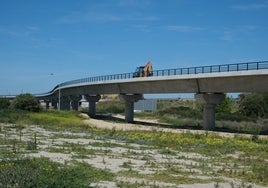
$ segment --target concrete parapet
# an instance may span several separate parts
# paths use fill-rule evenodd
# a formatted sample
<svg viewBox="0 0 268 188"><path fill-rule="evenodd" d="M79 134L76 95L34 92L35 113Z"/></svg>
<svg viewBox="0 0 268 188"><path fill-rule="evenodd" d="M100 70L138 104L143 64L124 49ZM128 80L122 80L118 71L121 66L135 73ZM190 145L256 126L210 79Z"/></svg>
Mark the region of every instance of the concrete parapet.
<svg viewBox="0 0 268 188"><path fill-rule="evenodd" d="M143 99L143 95L141 94L120 94L119 96L120 100L124 100L125 102L125 121L131 123L129 122L133 122L134 118L134 102L136 102L141 99Z"/></svg>
<svg viewBox="0 0 268 188"><path fill-rule="evenodd" d="M98 94L99 95L85 95L85 99L89 102L89 116L91 117L95 117L96 113L96 101L97 103L100 99L102 97Z"/></svg>
<svg viewBox="0 0 268 188"><path fill-rule="evenodd" d="M204 104L203 119L203 128L206 130L211 130L215 129L215 106L224 100L225 96L223 93L203 93L199 94L196 94L195 96L198 103Z"/></svg>

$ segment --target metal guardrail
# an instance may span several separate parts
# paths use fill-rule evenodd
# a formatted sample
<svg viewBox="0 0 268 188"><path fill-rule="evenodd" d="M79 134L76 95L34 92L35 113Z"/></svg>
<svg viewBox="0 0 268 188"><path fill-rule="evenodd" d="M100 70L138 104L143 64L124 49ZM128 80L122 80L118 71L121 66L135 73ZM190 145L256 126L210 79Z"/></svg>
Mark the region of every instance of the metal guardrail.
<svg viewBox="0 0 268 188"><path fill-rule="evenodd" d="M195 67L181 68L172 69L158 70L153 71L153 76L151 77L167 76L197 74L208 73L223 72L240 71L257 70L264 69L268 69L268 61L262 61L258 62L252 62L233 64L216 65ZM112 80L114 80L129 79L134 77L134 73L122 73L124 74L119 74L100 76L91 77L85 78L69 81L62 83L57 86L52 91L56 89L58 87L62 87L71 85L87 83L100 82ZM138 79L140 78L135 78Z"/></svg>
<svg viewBox="0 0 268 188"><path fill-rule="evenodd" d="M157 70L153 71L153 77L167 76L182 75L198 74L207 73L225 72L238 71L244 71L253 70L268 69L268 61L261 61L257 62L252 62L233 64L214 65L208 66L200 66L196 67L180 68L173 69ZM100 76L90 77L75 80L69 81L59 84L53 88L54 89L49 92L40 94L36 94L35 96L46 96L52 94L53 94L53 92L59 88L78 84L101 82L115 80L129 79L134 78L134 72L130 73L117 74ZM138 78L136 77L135 79L139 79L139 76Z"/></svg>

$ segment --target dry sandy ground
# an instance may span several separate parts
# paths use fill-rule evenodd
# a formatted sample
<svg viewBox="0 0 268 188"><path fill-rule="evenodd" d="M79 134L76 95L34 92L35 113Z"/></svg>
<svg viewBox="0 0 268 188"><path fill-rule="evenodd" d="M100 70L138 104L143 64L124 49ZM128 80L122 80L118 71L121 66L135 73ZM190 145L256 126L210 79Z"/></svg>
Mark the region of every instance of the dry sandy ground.
<svg viewBox="0 0 268 188"><path fill-rule="evenodd" d="M162 128L155 126L150 126L142 125L137 123L133 124L129 123L122 123L118 122L106 121L98 119L90 119L87 114L81 114L82 117L85 118L84 122L88 124L94 125L95 127L105 129L126 130L137 130L158 131L166 132L181 133L192 133L197 134L214 133L220 136L225 137L233 137L237 136L250 137L253 135L247 134L238 134L223 132L216 132L200 130L180 129ZM134 122L142 122L154 124L159 124L157 120L155 119L144 119L136 118L135 117ZM124 120L124 116L120 115L113 115L113 117L123 120ZM260 135L259 138L264 139L268 139L268 135Z"/></svg>
<svg viewBox="0 0 268 188"><path fill-rule="evenodd" d="M98 137L84 133L75 133L66 131L60 132L49 131L36 126L29 126L22 130L22 134L19 135L15 127L13 130L11 125L5 130L6 125L1 124L1 129L0 136L12 139L20 139L24 141L32 140L34 132L37 136L38 142L38 152L28 153L27 156L36 157L47 157L54 161L66 164L73 160L86 162L97 168L108 170L116 174L116 179L112 182L105 181L92 183L92 186L105 188L116 188L118 184L123 182L131 184L139 183L143 187L151 187L155 186L171 188L180 187L190 188L199 187L203 188L226 187L241 187L242 183L240 179L231 179L227 177L216 177L224 180L218 184L215 182L215 178L211 173L205 174L200 170L201 161L205 162L211 159L198 153L181 152L170 150L172 155L163 154L161 150L144 145L131 143L127 143L123 141ZM106 121L98 119L91 119L83 114L85 121L89 126L105 129L128 130L146 130L163 131L179 133L186 131L164 128L149 127L143 125ZM176 173L170 174L170 176L178 177L185 176L185 173L188 173L187 177L198 180L193 184L177 184L173 182L168 182L159 178L152 180L152 176L157 173L169 170L171 167L175 167L181 171L183 175ZM77 144L91 153L82 158L74 151L70 151L71 144ZM216 169L222 169L224 164L208 164L207 168ZM247 183L244 185L259 188L264 188L261 186ZM204 131L196 131L186 130L192 132L204 134ZM233 134L225 133L220 133L224 136L233 136ZM128 176L129 172L140 175ZM64 148L63 152L55 151L55 149L61 149ZM147 120L149 122L157 123L157 120ZM134 121L146 121L146 120L136 119ZM117 116L117 118L122 118L122 116Z"/></svg>

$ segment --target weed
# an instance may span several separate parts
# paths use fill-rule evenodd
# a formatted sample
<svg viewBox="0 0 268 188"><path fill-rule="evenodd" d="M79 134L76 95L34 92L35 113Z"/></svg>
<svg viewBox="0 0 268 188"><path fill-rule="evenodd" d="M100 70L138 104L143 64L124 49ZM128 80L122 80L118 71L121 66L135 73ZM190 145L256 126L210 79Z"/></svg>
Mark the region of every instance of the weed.
<svg viewBox="0 0 268 188"><path fill-rule="evenodd" d="M0 187L59 187L72 187L76 188L85 187L89 187L90 183L95 182L101 180L112 180L114 175L104 170L100 170L96 169L85 163L75 163L69 166L63 165L53 162L52 162L45 158L41 158L33 159L27 158L25 159L21 159L0 161Z"/></svg>

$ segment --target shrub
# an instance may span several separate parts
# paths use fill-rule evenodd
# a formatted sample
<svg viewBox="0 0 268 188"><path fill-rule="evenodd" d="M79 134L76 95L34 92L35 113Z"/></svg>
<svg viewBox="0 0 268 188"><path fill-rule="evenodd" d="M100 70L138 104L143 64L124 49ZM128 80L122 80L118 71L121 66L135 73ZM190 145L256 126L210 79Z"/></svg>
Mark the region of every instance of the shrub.
<svg viewBox="0 0 268 188"><path fill-rule="evenodd" d="M10 105L10 101L8 99L4 98L0 98L0 109L8 109Z"/></svg>
<svg viewBox="0 0 268 188"><path fill-rule="evenodd" d="M83 187L89 187L90 183L102 180L111 180L113 177L113 175L107 171L97 169L85 163L77 163L70 165L63 165L49 160L45 158L33 158L35 159L25 158L27 159L8 160L4 160L0 161L0 187L51 187L55 188L68 187L78 188Z"/></svg>
<svg viewBox="0 0 268 188"><path fill-rule="evenodd" d="M30 94L26 93L28 94L22 94L17 96L12 103L12 107L13 109L24 110L35 112L37 112L41 110L41 108L38 102L34 96Z"/></svg>
<svg viewBox="0 0 268 188"><path fill-rule="evenodd" d="M197 109L193 109L189 107L179 106L175 106L171 107L168 107L161 110L159 110L155 113L160 116L164 116L166 114L170 115L173 115L179 118L187 118L202 119L202 112Z"/></svg>
<svg viewBox="0 0 268 188"><path fill-rule="evenodd" d="M234 113L232 112L236 111L236 107L234 106L236 106L235 101L230 98L231 97L225 96L225 98L220 104L216 105L216 112L219 113Z"/></svg>
<svg viewBox="0 0 268 188"><path fill-rule="evenodd" d="M101 101L103 102L98 102L96 106L96 107L97 112L104 113L108 113L106 112L113 113L124 113L125 110L124 103L120 101Z"/></svg>
<svg viewBox="0 0 268 188"><path fill-rule="evenodd" d="M239 96L239 112L243 115L249 117L256 117L267 118L268 116L268 94L266 93L254 93L252 94L243 94Z"/></svg>

